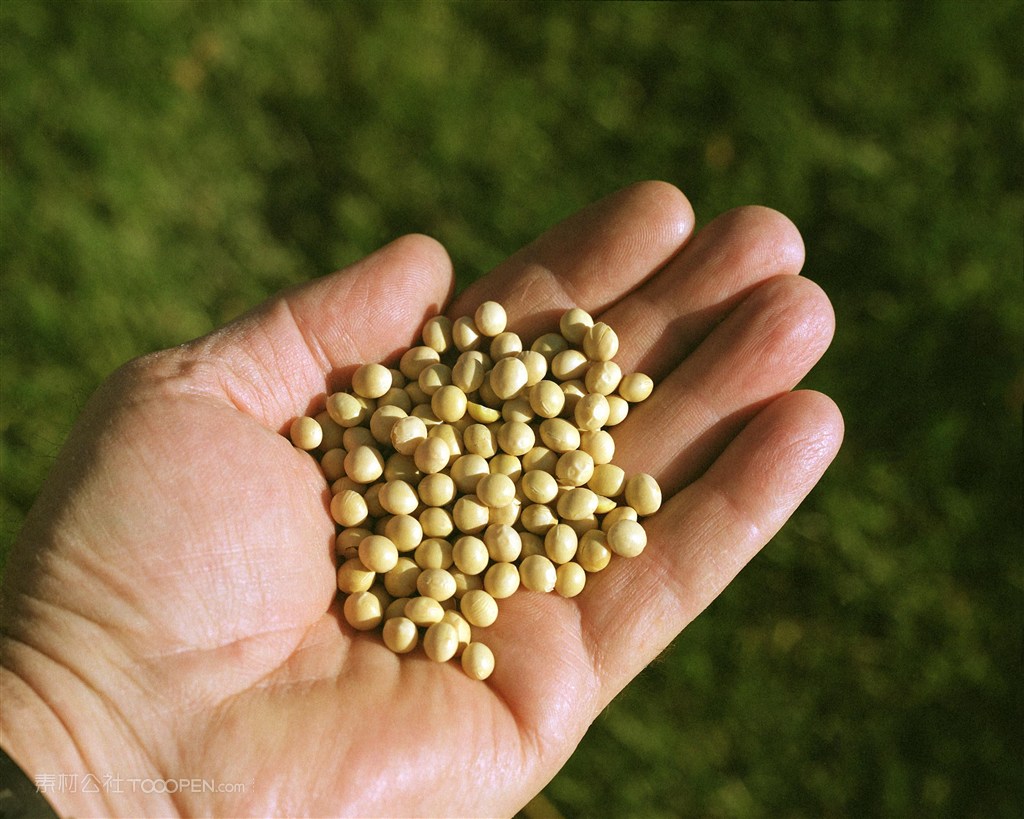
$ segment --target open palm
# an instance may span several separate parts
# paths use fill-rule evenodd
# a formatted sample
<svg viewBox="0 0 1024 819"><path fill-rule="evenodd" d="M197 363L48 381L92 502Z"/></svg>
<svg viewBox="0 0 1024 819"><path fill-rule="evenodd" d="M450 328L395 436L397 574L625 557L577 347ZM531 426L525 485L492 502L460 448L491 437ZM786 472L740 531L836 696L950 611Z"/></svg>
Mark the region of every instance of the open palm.
<svg viewBox="0 0 1024 819"><path fill-rule="evenodd" d="M449 260L437 243L420 235L402 238L342 272L291 290L207 338L127 364L91 400L30 517L4 579L4 744L27 770L92 773L105 785L96 793L53 794L59 809L86 814L510 815L555 775L601 708L699 613L779 528L829 464L842 438L840 414L821 394L790 391L827 347L832 331L832 310L819 288L799 276L803 245L789 221L767 209L746 208L719 217L691 239L693 216L685 197L668 185L647 182L619 192L575 215L515 255L446 307L452 280ZM417 652L399 659L375 635L355 633L338 612L329 494L315 462L280 435L292 418L313 410L325 392L344 387L358 363L389 360L415 342L424 319L440 311L463 316L487 298L505 304L511 329L528 339L553 328L565 307L579 304L620 332L622 371L641 370L655 377L656 392L614 430L619 466L656 475L665 490L665 506L645 523L651 543L639 558L613 560L574 600L522 591L501 602L499 620L485 633L498 661L494 675L482 684ZM191 781L147 794L132 779Z"/></svg>

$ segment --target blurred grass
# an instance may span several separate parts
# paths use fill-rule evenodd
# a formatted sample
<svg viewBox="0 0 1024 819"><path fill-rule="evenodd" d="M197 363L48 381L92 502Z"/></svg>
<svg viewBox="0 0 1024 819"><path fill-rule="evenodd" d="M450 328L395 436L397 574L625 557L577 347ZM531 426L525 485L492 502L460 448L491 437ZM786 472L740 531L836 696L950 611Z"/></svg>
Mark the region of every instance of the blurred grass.
<svg viewBox="0 0 1024 819"><path fill-rule="evenodd" d="M5 553L80 405L103 377L127 358L189 339L229 319L282 286L338 268L406 231L426 231L447 245L464 284L575 208L637 178L666 178L688 193L701 223L739 204L760 203L781 209L799 225L807 245L806 275L822 284L836 306L838 330L832 350L806 383L835 397L848 419L847 442L836 464L789 525L709 610L603 714L545 795L567 817L1019 816L1022 794L1021 420L1024 346L1021 59L1015 46L1024 18L1017 3L779 5L234 2L37 3L6 0L0 7L0 387L2 543Z"/></svg>

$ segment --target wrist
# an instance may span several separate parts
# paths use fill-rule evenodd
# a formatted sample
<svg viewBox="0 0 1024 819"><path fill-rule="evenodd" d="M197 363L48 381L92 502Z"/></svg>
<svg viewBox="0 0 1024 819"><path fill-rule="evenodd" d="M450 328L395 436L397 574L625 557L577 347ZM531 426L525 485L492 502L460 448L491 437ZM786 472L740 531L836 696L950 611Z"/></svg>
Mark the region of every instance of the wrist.
<svg viewBox="0 0 1024 819"><path fill-rule="evenodd" d="M119 715L112 711L108 698L89 686L71 666L66 666L7 634L0 637L0 745L60 816L172 815L177 812L168 794L157 787L163 781L153 770Z"/></svg>
<svg viewBox="0 0 1024 819"><path fill-rule="evenodd" d="M111 807L102 799L104 795L84 786L88 766L80 754L76 743L59 715L42 700L32 687L6 666L0 668L0 701L4 702L0 721L0 746L29 779L59 816L95 816L111 813Z"/></svg>

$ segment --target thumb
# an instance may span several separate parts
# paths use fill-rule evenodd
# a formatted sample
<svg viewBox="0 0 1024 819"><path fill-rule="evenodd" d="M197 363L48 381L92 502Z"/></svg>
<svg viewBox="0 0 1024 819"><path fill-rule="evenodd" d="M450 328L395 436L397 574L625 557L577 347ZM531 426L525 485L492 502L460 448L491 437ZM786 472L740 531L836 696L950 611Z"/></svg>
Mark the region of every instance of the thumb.
<svg viewBox="0 0 1024 819"><path fill-rule="evenodd" d="M314 397L346 387L353 370L365 362L387 362L414 343L426 318L441 312L453 289L452 263L443 247L432 238L414 233L400 238L338 272L286 290L224 327L185 346L183 353L195 364L201 363L204 371L212 366L212 388L237 408L277 430L297 415L310 411Z"/></svg>

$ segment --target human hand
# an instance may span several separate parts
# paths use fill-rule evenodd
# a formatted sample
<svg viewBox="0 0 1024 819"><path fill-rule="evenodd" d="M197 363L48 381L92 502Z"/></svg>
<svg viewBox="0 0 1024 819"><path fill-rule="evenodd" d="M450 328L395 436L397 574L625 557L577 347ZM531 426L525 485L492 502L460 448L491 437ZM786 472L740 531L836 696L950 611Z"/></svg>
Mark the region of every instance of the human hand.
<svg viewBox="0 0 1024 819"><path fill-rule="evenodd" d="M462 316L492 297L504 303L511 328L527 339L553 327L564 308L578 304L619 331L622 371L642 370L655 377L656 392L615 429L617 465L654 474L666 493L663 508L645 522L650 544L639 558L613 560L576 599L521 591L506 600L486 637L499 663L487 682L472 681L454 663L436 664L418 652L398 658L374 635L354 632L341 617L335 595L334 531L324 479L315 462L281 435L293 417L316 410L316 398L342 387L357 364L391 359L415 341L423 321L443 308L453 287L450 261L435 241L405 236L339 273L293 288L208 337L129 363L89 401L12 550L4 580L2 649L3 745L31 776L51 771L140 780L199 780L242 787L224 792L143 793L139 788L50 794L58 811L80 815L511 815L541 789L565 762L599 711L697 615L776 532L819 478L841 444L842 421L832 401L814 392L789 392L827 348L834 327L830 305L818 286L798 276L804 248L787 219L760 207L729 211L691 238L693 216L687 200L668 184L643 182L612 195L553 228L458 297L445 312Z"/></svg>

